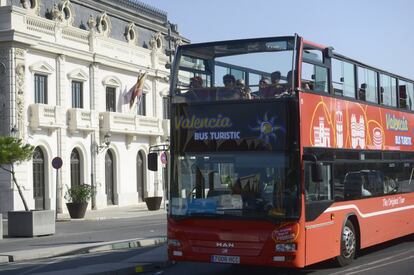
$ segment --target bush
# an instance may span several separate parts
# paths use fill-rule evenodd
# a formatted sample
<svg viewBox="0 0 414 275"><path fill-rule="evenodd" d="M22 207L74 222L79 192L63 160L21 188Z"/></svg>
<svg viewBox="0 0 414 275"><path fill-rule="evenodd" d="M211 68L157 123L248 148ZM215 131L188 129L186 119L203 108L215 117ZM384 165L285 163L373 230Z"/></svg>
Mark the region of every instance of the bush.
<svg viewBox="0 0 414 275"><path fill-rule="evenodd" d="M87 203L91 198L94 191L91 185L85 184L80 184L82 185L77 185L70 188L66 191L65 198L67 200L70 202L77 203Z"/></svg>

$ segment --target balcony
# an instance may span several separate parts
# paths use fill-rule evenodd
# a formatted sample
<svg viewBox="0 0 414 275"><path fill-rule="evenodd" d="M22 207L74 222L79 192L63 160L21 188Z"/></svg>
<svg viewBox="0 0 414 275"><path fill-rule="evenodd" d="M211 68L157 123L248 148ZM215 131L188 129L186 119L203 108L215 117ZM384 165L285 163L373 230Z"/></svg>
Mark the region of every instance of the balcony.
<svg viewBox="0 0 414 275"><path fill-rule="evenodd" d="M75 108L73 108L68 110L68 130L72 133L81 132L81 131L86 133L91 132L92 132L99 129L99 120L97 111L81 109Z"/></svg>
<svg viewBox="0 0 414 275"><path fill-rule="evenodd" d="M161 120L155 117L138 116L131 114L127 114L111 112L104 112L100 114L100 130L103 132L108 132L125 134L134 136L135 135L159 136L163 136L163 131L161 125Z"/></svg>
<svg viewBox="0 0 414 275"><path fill-rule="evenodd" d="M30 123L30 128L34 131L39 130L46 129L50 131L53 131L64 126L64 116L62 112L62 107L43 104L32 104L29 106L30 110L30 115L29 119Z"/></svg>

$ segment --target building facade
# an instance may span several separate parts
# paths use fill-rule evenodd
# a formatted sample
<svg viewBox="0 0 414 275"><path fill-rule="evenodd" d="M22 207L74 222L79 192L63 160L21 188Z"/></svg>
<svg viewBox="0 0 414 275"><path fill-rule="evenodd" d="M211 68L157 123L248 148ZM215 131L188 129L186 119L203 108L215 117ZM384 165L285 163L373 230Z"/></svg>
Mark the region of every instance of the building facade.
<svg viewBox="0 0 414 275"><path fill-rule="evenodd" d="M111 205L128 205L140 203L147 196L162 196L168 177L165 169L155 172L147 171L146 160L150 146L168 142L169 122L165 107L167 102L169 74L166 64L171 61L167 50L186 40L179 35L176 25L170 24L166 13L134 0L81 0L0 0L0 135L15 135L36 148L33 159L16 167L16 177L22 188L30 209L55 209L59 212L67 212L64 195L69 186L85 183L96 187L96 195L89 207L95 209L105 208ZM23 209L23 205L9 174L1 172L0 177L0 213ZM130 99L139 74L147 73L142 95L130 108ZM63 160L62 169L55 170L51 163L56 156Z"/></svg>

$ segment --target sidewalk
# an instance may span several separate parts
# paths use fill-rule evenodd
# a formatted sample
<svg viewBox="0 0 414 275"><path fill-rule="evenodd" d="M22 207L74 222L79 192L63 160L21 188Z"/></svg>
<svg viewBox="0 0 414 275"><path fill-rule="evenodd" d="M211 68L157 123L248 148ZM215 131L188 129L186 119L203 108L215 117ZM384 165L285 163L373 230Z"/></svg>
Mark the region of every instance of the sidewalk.
<svg viewBox="0 0 414 275"><path fill-rule="evenodd" d="M101 251L158 245L166 242L166 213L164 209L156 211L148 211L145 204L135 205L136 206L119 207L115 206L100 210L88 210L84 219L75 220L71 220L68 214L59 214L56 224L56 231L55 235L30 238L12 238L7 237L7 220L4 221L4 239L0 241L0 263L12 262L52 257L63 255L70 255L84 253L91 253Z"/></svg>
<svg viewBox="0 0 414 275"><path fill-rule="evenodd" d="M106 208L97 210L89 210L87 211L84 219L75 219L78 220L101 220L112 219L131 218L147 216L163 213L165 213L164 206L162 204L160 210L156 211L148 211L147 207L145 203L140 203L136 205L120 207L116 206L110 206ZM69 213L58 214L58 222L63 221L70 220Z"/></svg>

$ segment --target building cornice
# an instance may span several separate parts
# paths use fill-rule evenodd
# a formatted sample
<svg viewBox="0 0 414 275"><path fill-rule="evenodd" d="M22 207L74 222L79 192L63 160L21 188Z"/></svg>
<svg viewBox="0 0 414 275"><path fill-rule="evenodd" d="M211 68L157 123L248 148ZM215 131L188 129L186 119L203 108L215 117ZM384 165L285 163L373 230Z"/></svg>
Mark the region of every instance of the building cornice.
<svg viewBox="0 0 414 275"><path fill-rule="evenodd" d="M1 30L0 33L0 42L11 42L15 43L16 42L20 43L25 44L28 46L36 46L40 41L40 37L28 33L15 30Z"/></svg>
<svg viewBox="0 0 414 275"><path fill-rule="evenodd" d="M164 24L165 22L157 20L154 20L154 18L148 17L143 16L142 14L138 14L134 11L129 12L125 9L120 9L118 5L112 1L94 1L93 3L90 1L83 1L73 0L72 2L88 7L99 12L106 11L109 15L125 21L135 22L137 26L147 29L155 31L160 31L165 34L167 33L167 29Z"/></svg>

